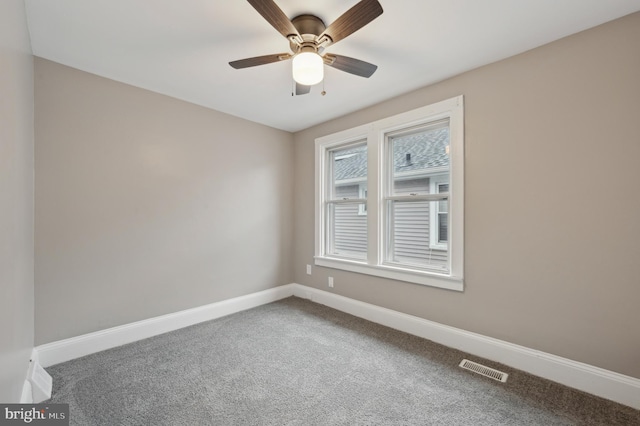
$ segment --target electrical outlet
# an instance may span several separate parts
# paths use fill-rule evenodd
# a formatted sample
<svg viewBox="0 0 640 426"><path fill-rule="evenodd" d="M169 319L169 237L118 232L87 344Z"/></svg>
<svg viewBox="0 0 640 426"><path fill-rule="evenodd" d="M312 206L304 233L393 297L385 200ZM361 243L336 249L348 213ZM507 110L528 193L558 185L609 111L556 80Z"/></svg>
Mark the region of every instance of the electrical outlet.
<svg viewBox="0 0 640 426"><path fill-rule="evenodd" d="M312 273L312 268L310 264L307 264L306 267L306 271L307 275L311 275Z"/></svg>
<svg viewBox="0 0 640 426"><path fill-rule="evenodd" d="M334 281L333 277L328 277L328 286L329 288L333 288L334 286Z"/></svg>

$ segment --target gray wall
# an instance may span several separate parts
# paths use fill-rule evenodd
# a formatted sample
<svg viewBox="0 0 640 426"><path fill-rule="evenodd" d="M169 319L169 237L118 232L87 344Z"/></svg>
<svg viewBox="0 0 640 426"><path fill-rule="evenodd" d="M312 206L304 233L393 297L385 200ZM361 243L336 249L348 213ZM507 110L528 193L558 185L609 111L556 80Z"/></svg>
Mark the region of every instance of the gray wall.
<svg viewBox="0 0 640 426"><path fill-rule="evenodd" d="M335 293L639 378L640 340L638 305L640 298L640 166L640 54L640 12L621 19L405 95L295 134L295 237L294 278L297 283L327 290L327 275L335 277ZM465 95L465 263L466 291L455 292L314 266L312 277L305 274L305 264L313 263L314 233L314 138L459 95Z"/></svg>
<svg viewBox="0 0 640 426"><path fill-rule="evenodd" d="M33 62L26 23L23 0L2 0L0 4L0 402L19 402L34 339L33 219L33 172Z"/></svg>
<svg viewBox="0 0 640 426"><path fill-rule="evenodd" d="M293 135L37 58L35 62L36 209L35 222L35 256L36 344L41 344L263 290L292 282L292 229Z"/></svg>

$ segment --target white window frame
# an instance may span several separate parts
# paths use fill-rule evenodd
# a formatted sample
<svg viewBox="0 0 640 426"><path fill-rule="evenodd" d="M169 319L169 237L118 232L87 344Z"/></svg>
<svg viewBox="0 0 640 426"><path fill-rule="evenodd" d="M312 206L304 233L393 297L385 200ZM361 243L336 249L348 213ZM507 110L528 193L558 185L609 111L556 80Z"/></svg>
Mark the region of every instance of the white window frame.
<svg viewBox="0 0 640 426"><path fill-rule="evenodd" d="M439 241L439 221L438 214L440 213L437 202L434 208L429 209L430 218L429 219L429 245L431 249L442 250L447 250L448 246L447 242L443 243ZM442 175L436 175L429 178L429 189L431 194L439 193L438 188L440 184L449 183L447 178Z"/></svg>
<svg viewBox="0 0 640 426"><path fill-rule="evenodd" d="M463 96L458 96L453 98L384 119L316 139L315 144L315 261L316 265L453 290L463 291L464 287L463 267L464 263L464 115ZM449 240L447 247L449 254L449 273L443 273L416 269L399 265L389 265L384 262L384 234L385 230L384 217L384 197L386 149L386 136L391 133L417 126L425 125L444 119L449 119L450 139L449 153L450 157L449 184ZM367 259L363 261L334 257L326 253L326 209L328 152L332 149L366 139L368 148L367 205Z"/></svg>

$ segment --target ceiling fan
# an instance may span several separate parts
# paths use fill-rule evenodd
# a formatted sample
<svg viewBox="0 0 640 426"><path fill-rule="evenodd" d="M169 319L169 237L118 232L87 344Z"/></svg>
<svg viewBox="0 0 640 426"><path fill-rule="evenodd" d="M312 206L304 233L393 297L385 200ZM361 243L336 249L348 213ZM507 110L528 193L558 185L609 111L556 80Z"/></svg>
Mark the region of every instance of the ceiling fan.
<svg viewBox="0 0 640 426"><path fill-rule="evenodd" d="M327 28L321 19L313 15L305 14L296 17L290 20L273 0L247 0L251 5L279 32L289 40L290 48L292 53L282 53L260 56L233 61L228 64L235 69L239 69L293 59L293 77L296 83L296 95L308 94L311 86L322 81L324 77L324 64L339 70L366 78L370 77L377 69L376 65L354 58L328 53L324 53L325 48L345 38L371 22L384 12L378 0L362 0L338 18Z"/></svg>

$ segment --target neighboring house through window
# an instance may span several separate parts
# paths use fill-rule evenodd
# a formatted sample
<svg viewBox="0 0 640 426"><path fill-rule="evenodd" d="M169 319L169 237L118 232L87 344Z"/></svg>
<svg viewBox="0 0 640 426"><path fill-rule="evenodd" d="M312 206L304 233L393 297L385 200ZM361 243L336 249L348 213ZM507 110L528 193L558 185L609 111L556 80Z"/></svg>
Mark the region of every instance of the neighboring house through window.
<svg viewBox="0 0 640 426"><path fill-rule="evenodd" d="M367 197L367 189L366 182L359 184L359 198L364 199L368 198ZM367 213L367 203L363 203L359 205L358 215L366 215Z"/></svg>
<svg viewBox="0 0 640 426"><path fill-rule="evenodd" d="M322 138L316 139L316 244L315 263L319 265L445 288L463 290L463 147L463 97L452 99Z"/></svg>
<svg viewBox="0 0 640 426"><path fill-rule="evenodd" d="M448 233L448 203L444 200L437 202L430 211L430 238L429 243L431 248L445 250L447 249ZM430 193L435 194L448 193L449 191L448 175L438 175L430 178Z"/></svg>

